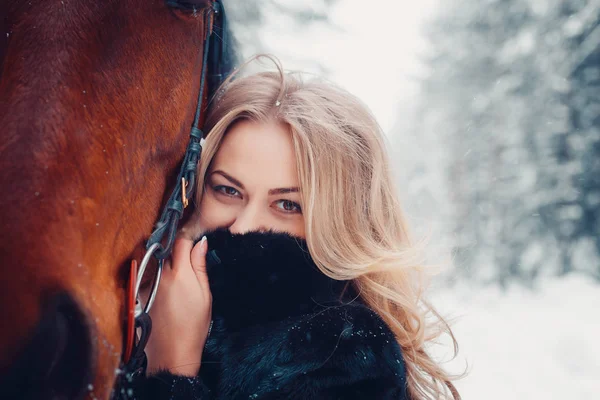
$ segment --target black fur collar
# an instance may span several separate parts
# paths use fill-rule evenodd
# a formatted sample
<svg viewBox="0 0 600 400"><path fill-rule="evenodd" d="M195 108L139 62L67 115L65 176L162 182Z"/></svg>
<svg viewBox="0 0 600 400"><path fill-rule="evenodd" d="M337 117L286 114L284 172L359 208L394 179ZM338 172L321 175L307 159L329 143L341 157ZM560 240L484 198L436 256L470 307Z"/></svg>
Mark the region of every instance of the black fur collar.
<svg viewBox="0 0 600 400"><path fill-rule="evenodd" d="M305 240L283 233L269 232L265 233L253 232L242 234L232 234L225 229L207 233L209 252L207 258L207 270L213 298L213 319L223 319L229 328L239 329L257 324L279 321L289 317L310 313L325 306L335 305L352 297L352 290L344 290L350 286L348 281L337 281L326 276L317 268L309 254Z"/></svg>

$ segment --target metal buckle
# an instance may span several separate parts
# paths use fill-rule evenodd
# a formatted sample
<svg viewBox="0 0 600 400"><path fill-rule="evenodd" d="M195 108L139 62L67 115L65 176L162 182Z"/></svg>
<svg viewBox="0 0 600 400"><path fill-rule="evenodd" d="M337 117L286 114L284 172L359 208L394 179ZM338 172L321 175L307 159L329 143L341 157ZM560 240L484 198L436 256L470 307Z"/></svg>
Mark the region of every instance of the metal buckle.
<svg viewBox="0 0 600 400"><path fill-rule="evenodd" d="M186 189L188 185L188 182L186 182L185 177L182 177L181 180L182 182L181 187L181 191L182 201L184 209L187 208L188 204L189 204L189 200L187 197L186 193Z"/></svg>

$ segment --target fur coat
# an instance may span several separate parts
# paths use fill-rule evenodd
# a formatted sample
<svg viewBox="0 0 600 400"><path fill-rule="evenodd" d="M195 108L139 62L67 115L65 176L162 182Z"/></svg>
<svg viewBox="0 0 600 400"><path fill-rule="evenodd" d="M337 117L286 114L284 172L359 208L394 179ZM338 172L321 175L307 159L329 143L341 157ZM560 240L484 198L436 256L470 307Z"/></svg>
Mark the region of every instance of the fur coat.
<svg viewBox="0 0 600 400"><path fill-rule="evenodd" d="M322 273L312 261L303 240L280 233L252 233L233 235L224 229L208 234L207 268L213 299L213 323L202 358L199 376L192 378L174 375L165 371L138 381L134 391L136 399L303 399L407 399L405 370L401 350L391 331L377 314L362 304L349 282L333 280Z"/></svg>

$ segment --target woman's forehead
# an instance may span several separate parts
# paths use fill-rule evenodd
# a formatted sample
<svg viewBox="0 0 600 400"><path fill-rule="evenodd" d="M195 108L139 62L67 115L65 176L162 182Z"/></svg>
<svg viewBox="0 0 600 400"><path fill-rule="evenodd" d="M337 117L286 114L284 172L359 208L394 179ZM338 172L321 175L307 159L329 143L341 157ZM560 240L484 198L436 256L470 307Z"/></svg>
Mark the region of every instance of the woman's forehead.
<svg viewBox="0 0 600 400"><path fill-rule="evenodd" d="M241 181L249 181L275 187L289 187L298 185L298 178L294 148L290 132L285 125L274 121L264 122L259 122L248 120L239 121L229 129L222 142L212 163L211 170L221 170Z"/></svg>

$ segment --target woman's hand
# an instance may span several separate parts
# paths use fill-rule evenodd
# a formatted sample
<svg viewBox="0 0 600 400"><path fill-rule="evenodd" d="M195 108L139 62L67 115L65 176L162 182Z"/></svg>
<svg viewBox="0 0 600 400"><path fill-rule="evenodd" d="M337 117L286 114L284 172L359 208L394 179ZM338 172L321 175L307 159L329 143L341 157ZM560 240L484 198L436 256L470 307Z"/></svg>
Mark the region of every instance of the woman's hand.
<svg viewBox="0 0 600 400"><path fill-rule="evenodd" d="M172 264L166 261L155 301L150 313L152 320L152 329L146 349L148 364L147 372L149 375L162 369L166 369L175 374L195 377L199 372L202 353L208 334L211 317L212 297L209 286L206 268L207 241L205 237L194 246L192 240L181 238L176 240L173 247Z"/></svg>

